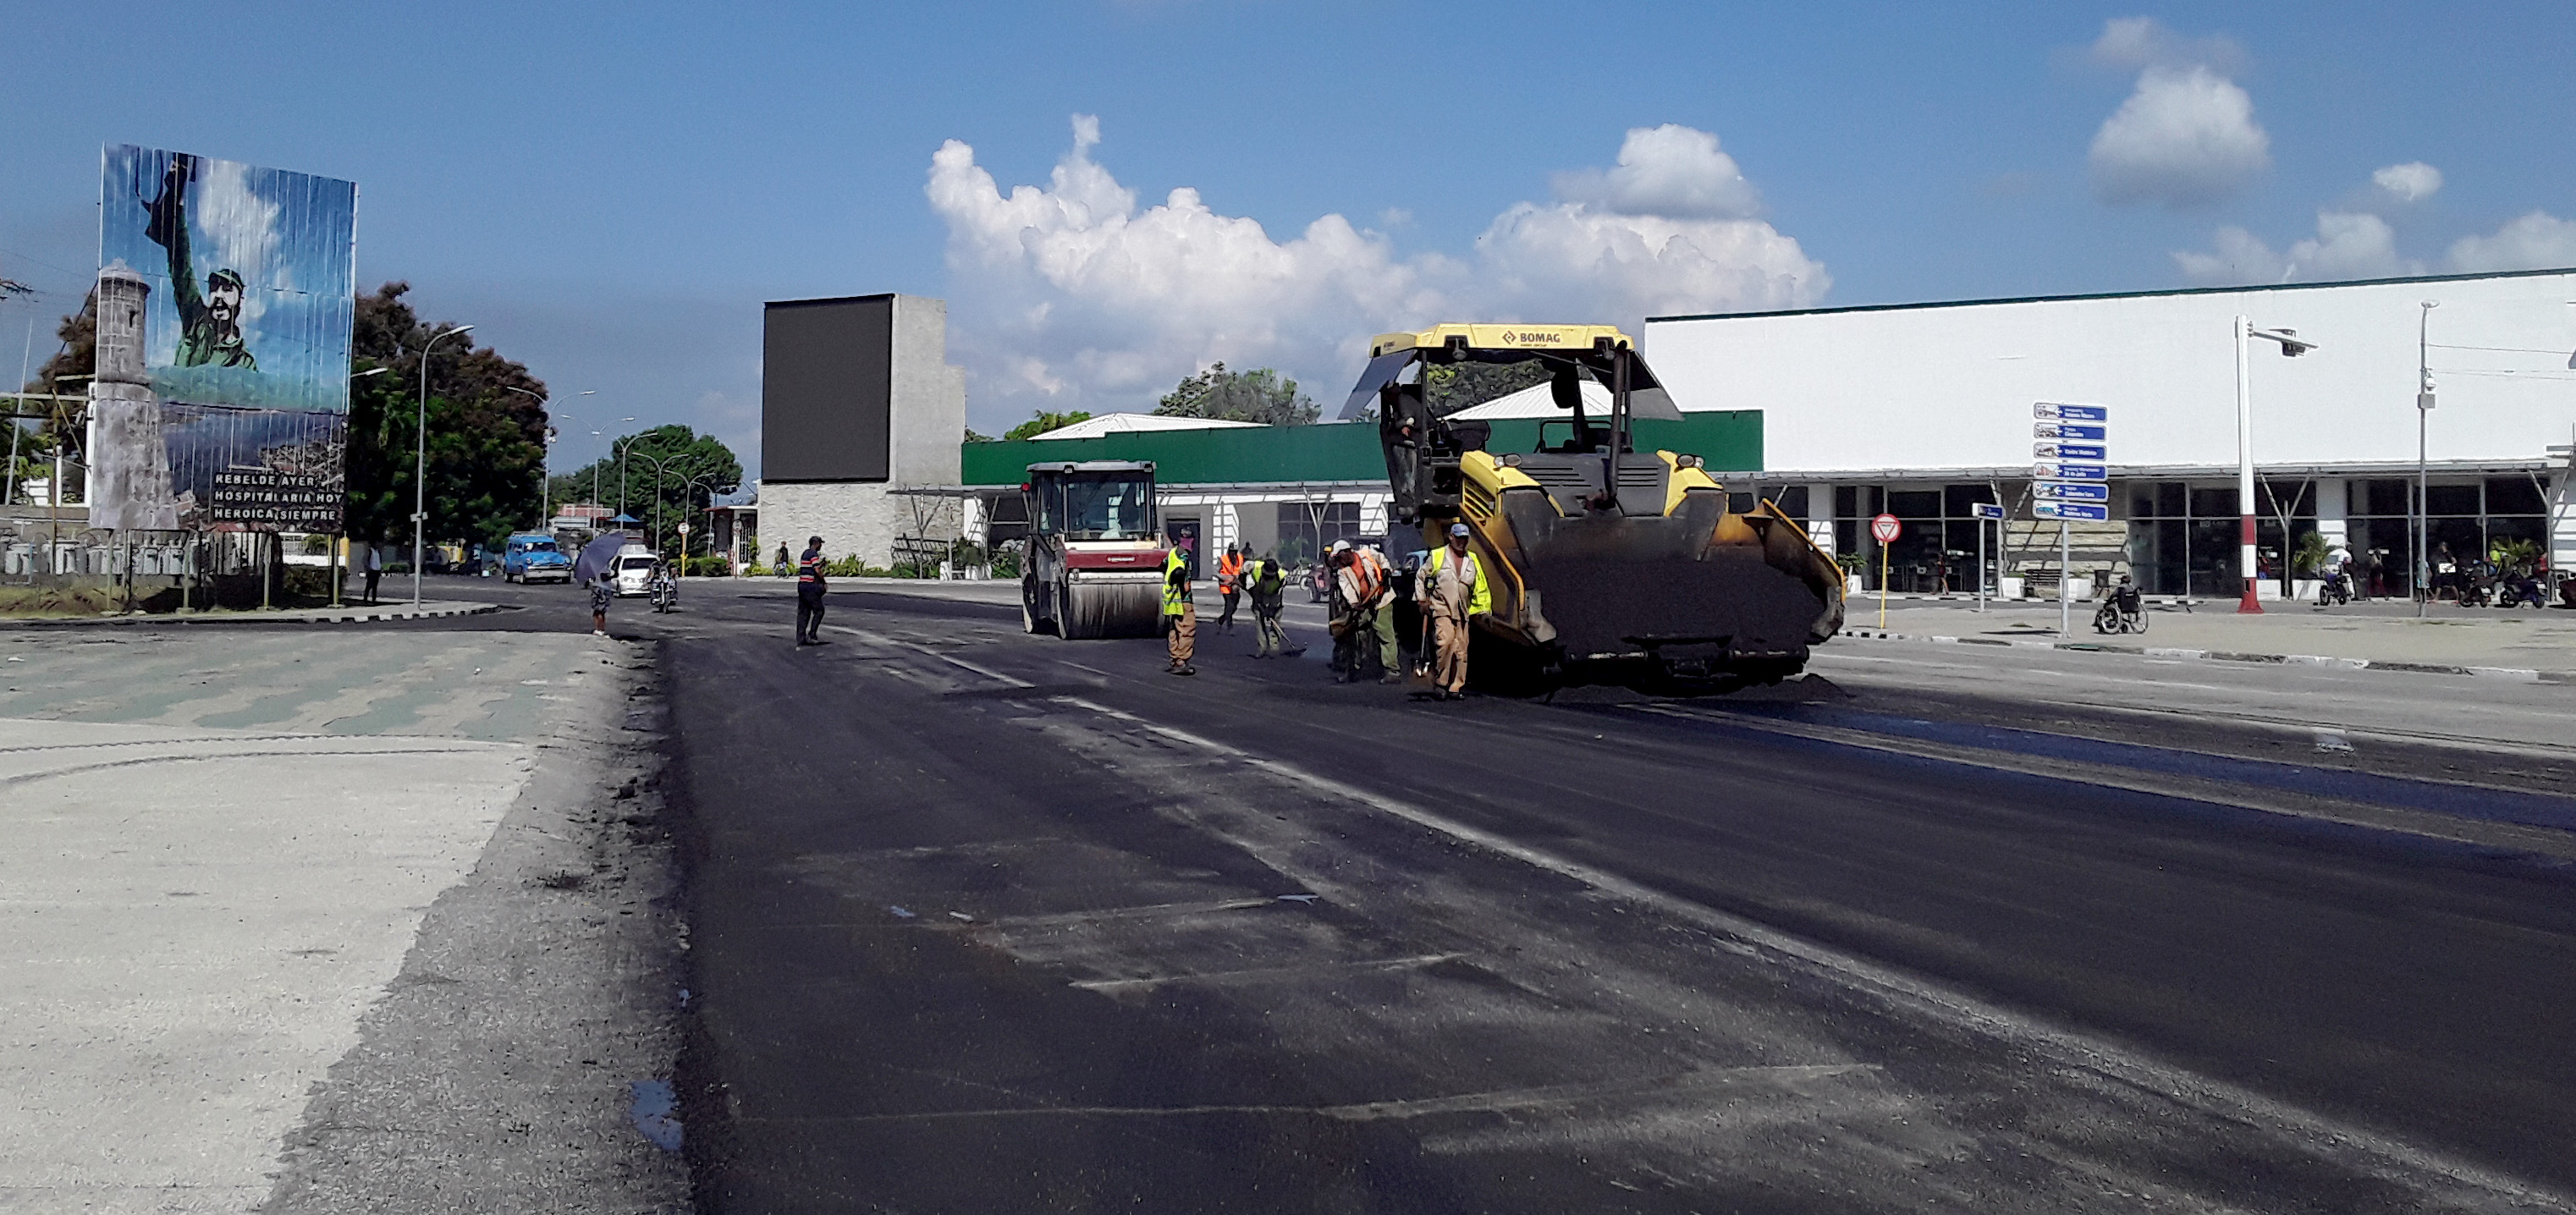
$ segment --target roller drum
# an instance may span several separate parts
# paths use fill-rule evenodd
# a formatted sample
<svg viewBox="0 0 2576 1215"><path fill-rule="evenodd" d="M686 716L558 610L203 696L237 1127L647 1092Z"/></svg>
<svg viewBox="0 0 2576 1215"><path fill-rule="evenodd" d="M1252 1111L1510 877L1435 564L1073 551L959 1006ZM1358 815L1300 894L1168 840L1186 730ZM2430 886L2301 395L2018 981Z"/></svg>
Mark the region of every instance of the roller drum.
<svg viewBox="0 0 2576 1215"><path fill-rule="evenodd" d="M1160 582L1097 582L1073 581L1065 585L1058 603L1057 620L1061 636L1070 639L1154 636L1159 630L1162 588Z"/></svg>

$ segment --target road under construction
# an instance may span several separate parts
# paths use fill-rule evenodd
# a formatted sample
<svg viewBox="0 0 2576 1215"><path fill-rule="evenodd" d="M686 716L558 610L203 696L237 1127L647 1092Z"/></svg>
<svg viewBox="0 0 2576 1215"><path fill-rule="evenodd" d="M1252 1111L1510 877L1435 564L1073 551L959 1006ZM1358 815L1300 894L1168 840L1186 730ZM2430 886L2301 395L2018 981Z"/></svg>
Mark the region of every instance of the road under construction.
<svg viewBox="0 0 2576 1215"><path fill-rule="evenodd" d="M680 1102L700 1206L713 1210L1675 1211L2560 1210L2576 1205L2576 1066L2563 1038L2576 982L2576 757L2563 728L2576 689L2550 683L2018 648L1841 641L1817 648L1805 677L1723 698L1662 698L1615 687L1423 704L1390 687L1332 685L1320 660L1252 662L1252 637L1202 627L1199 680L1165 680L1155 639L1067 641L1024 633L1013 585L836 589L821 648L789 645L791 599L780 586L692 581L676 614L619 614L611 630L653 643L666 692L690 950ZM587 623L572 595L511 586L502 611L462 627L572 630ZM1321 609L1291 604L1291 632L1319 643Z"/></svg>

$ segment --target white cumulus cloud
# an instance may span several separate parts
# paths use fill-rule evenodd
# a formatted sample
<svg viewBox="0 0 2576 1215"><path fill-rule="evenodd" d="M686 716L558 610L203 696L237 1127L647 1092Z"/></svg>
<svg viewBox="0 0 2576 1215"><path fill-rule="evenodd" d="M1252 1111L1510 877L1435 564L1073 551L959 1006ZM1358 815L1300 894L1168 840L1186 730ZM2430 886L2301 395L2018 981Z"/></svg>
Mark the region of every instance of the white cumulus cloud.
<svg viewBox="0 0 2576 1215"><path fill-rule="evenodd" d="M2154 202L2178 209L2224 198L2269 167L2268 136L2254 119L2251 97L2235 83L2205 66L2175 67L2157 65L2143 70L2133 92L2097 132L2090 149L2089 166L2097 196L2112 204Z"/></svg>
<svg viewBox="0 0 2576 1215"><path fill-rule="evenodd" d="M2448 253L2449 266L2456 272L2469 273L2576 267L2576 221L2564 220L2537 209L2504 224L2494 235L2465 237L2454 243Z"/></svg>
<svg viewBox="0 0 2576 1215"><path fill-rule="evenodd" d="M2241 71L2246 57L2240 45L2223 35L2192 39L2180 36L2151 17L2112 18L2086 54L2095 64L2124 71L2158 67L2205 67L2226 75Z"/></svg>
<svg viewBox="0 0 2576 1215"><path fill-rule="evenodd" d="M1036 409L1138 410L1210 362L1279 368L1319 401L1335 404L1373 333L1458 319L1606 321L1634 327L1649 313L1803 306L1819 300L1831 281L1791 238L1751 216L1759 197L1712 135L1677 125L1629 131L1614 168L1560 176L1556 201L1514 205L1492 221L1469 258L1399 253L1388 237L1327 214L1283 241L1249 217L1222 215L1186 186L1147 207L1091 155L1101 136L1096 118L1076 116L1074 145L1043 186L1017 185L1005 193L966 142L950 140L933 155L926 194L950 232L952 347L971 375L971 410L984 428L1008 424Z"/></svg>
<svg viewBox="0 0 2576 1215"><path fill-rule="evenodd" d="M1615 167L1605 172L1597 169L1557 175L1553 183L1559 199L1591 205L1617 215L1725 219L1748 218L1760 212L1760 197L1733 159L1721 150L1716 135L1675 124L1633 129L1624 138Z"/></svg>
<svg viewBox="0 0 2576 1215"><path fill-rule="evenodd" d="M2382 167L2372 174L2373 184L2389 198L2397 202L2410 204L2431 196L2442 188L2443 176L2437 168L2421 161Z"/></svg>
<svg viewBox="0 0 2576 1215"><path fill-rule="evenodd" d="M2186 276L2196 281L2213 284L2343 280L2390 277L2422 273L2423 265L2398 256L2394 231L2386 221L2369 213L2324 211L2318 214L2316 237L2297 242L2285 253L2278 253L2243 228L2225 227L2216 234L2214 252L2179 252L2173 255Z"/></svg>

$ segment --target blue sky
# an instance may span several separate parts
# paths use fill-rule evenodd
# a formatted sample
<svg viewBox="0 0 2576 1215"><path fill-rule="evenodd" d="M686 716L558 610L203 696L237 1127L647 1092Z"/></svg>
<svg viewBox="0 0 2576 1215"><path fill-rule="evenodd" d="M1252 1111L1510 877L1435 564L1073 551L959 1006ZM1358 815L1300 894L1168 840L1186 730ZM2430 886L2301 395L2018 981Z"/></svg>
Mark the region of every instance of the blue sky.
<svg viewBox="0 0 2576 1215"><path fill-rule="evenodd" d="M574 414L555 463L568 468L601 450L587 432L679 420L718 433L756 461L760 301L893 290L950 298L953 356L969 369L972 422L993 431L1040 407L1139 408L1205 358L1279 366L1328 399L1357 368L1348 355L1376 327L1502 315L1630 323L1645 313L2117 290L2576 259L2576 163L2563 151L2576 97L2576 9L2559 2L2442 5L1377 5L1130 2L868 6L132 4L101 24L95 5L18 0L9 21L15 62L56 66L60 87L13 90L0 125L0 274L38 286L47 319L74 305L95 258L97 151L106 142L166 147L358 181L359 282L409 279L418 305L529 363ZM136 70L128 91L94 86L79 66L122 61ZM0 306L0 352L22 338L29 305Z"/></svg>

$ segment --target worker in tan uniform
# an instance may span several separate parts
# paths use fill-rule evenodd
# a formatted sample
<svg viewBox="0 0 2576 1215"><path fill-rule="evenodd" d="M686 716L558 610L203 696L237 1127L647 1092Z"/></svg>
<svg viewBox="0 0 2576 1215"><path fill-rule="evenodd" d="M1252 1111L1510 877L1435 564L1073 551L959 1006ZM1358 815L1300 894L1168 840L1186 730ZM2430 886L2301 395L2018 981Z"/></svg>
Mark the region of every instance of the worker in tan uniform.
<svg viewBox="0 0 2576 1215"><path fill-rule="evenodd" d="M1470 530L1464 523L1452 523L1445 546L1432 550L1421 567L1416 590L1417 603L1432 625L1435 656L1432 673L1439 700L1462 700L1467 677L1471 619L1491 612L1490 588L1480 562L1468 546Z"/></svg>

